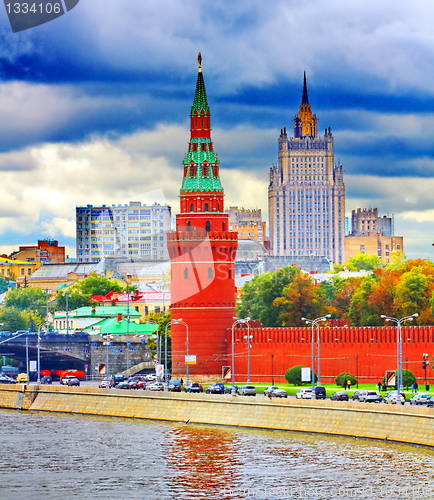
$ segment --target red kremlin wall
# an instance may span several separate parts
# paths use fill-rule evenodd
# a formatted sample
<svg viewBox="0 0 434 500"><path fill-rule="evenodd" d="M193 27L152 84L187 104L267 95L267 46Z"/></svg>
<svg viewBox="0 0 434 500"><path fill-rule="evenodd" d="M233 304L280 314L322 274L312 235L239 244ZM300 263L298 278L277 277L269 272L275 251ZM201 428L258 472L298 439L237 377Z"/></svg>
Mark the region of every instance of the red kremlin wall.
<svg viewBox="0 0 434 500"><path fill-rule="evenodd" d="M321 382L326 383L334 382L335 377L342 372L351 373L359 379L359 383L377 383L384 376L386 371L396 370L397 340L397 327L326 327L319 328L320 334ZM285 383L284 372L293 366L300 365L311 367L311 328L301 328L251 328L249 334L253 335L250 352L251 381L272 383ZM411 370L415 375L420 386L425 384L425 371L422 367L422 354L427 353L430 360L434 355L434 326L412 327L402 327L402 347L403 369ZM238 383L247 381L247 340L243 338L247 333L247 328L235 328L235 379ZM434 371L429 365L426 371L428 384L434 384ZM231 332L228 332L228 365L231 365ZM315 373L317 373L317 351L315 345ZM315 343L317 338L318 329L315 330Z"/></svg>

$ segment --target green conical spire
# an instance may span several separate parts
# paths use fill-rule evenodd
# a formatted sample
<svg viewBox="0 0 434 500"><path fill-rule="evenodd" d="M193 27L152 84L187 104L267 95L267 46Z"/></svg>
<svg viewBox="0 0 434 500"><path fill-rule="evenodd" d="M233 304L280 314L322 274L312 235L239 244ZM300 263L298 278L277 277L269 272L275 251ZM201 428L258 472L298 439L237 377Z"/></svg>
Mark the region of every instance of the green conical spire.
<svg viewBox="0 0 434 500"><path fill-rule="evenodd" d="M207 100L205 87L201 65L202 58L200 51L198 54L198 74L193 104L191 108L191 114L194 114L195 110L199 114L202 112L206 113L210 112Z"/></svg>

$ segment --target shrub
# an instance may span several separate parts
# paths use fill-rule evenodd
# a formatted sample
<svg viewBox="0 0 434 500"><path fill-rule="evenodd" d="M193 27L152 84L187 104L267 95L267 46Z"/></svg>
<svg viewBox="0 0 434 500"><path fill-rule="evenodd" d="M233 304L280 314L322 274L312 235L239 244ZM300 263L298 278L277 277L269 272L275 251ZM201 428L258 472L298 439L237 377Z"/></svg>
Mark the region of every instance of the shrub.
<svg viewBox="0 0 434 500"><path fill-rule="evenodd" d="M301 378L301 374L302 368L306 368L300 364L289 369L285 372L285 378L288 382L290 385L299 386L304 384L302 383L310 383L310 381L306 382L302 382ZM314 373L314 377L316 383L317 377Z"/></svg>
<svg viewBox="0 0 434 500"><path fill-rule="evenodd" d="M402 385L405 389L406 388L410 387L415 381L416 383L416 378L412 371L404 369L402 369ZM385 377L383 377L381 382L383 386L385 383ZM395 376L397 372L398 371L395 371Z"/></svg>
<svg viewBox="0 0 434 500"><path fill-rule="evenodd" d="M355 386L357 384L357 380L355 376L349 373L343 372L337 376L335 380L335 381L338 386L344 387L348 380L352 381L351 382L351 386Z"/></svg>

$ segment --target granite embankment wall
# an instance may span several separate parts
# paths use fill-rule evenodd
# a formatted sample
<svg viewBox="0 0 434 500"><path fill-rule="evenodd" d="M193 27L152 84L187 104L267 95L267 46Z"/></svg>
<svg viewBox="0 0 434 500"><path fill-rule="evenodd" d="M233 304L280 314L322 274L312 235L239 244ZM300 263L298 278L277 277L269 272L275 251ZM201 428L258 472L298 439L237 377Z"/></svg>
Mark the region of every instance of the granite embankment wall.
<svg viewBox="0 0 434 500"><path fill-rule="evenodd" d="M278 399L239 397L215 395L201 395L177 393L150 393L146 391L129 391L80 387L46 386L35 386L23 385L9 386L3 385L0 389L0 407L10 409L131 418L191 423L232 426L263 429L296 431L368 438L415 444L434 447L434 409L429 408L352 402L337 402L316 400Z"/></svg>

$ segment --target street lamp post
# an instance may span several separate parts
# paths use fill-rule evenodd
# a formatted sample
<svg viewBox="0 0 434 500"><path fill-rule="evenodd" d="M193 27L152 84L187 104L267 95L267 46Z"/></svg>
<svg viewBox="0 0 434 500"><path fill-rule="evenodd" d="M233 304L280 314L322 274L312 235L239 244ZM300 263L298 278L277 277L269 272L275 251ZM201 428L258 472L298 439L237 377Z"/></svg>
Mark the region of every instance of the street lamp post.
<svg viewBox="0 0 434 500"><path fill-rule="evenodd" d="M311 332L311 378L312 392L314 389L314 375L315 353L315 341L314 328L322 321L326 321L332 316L329 314L312 320L302 317L301 319L307 323L305 324L311 324L312 329ZM318 365L317 386L320 386L320 338L319 327L318 329Z"/></svg>
<svg viewBox="0 0 434 500"><path fill-rule="evenodd" d="M428 390L429 390L429 386L427 382L427 367L429 364L428 357L429 359L429 354L427 353L423 353L422 356L423 360L422 362L422 366L424 370L425 385L425 389Z"/></svg>
<svg viewBox="0 0 434 500"><path fill-rule="evenodd" d="M403 391L402 382L402 341L401 324L406 321L411 321L415 318L418 317L418 313L398 319L393 317L390 317L383 315L380 316L387 321L396 323L397 329L397 367L396 386L398 391Z"/></svg>
<svg viewBox="0 0 434 500"><path fill-rule="evenodd" d="M358 362L359 356L356 356L356 381L357 379L356 387L358 390L359 381L359 377Z"/></svg>
<svg viewBox="0 0 434 500"><path fill-rule="evenodd" d="M188 357L189 345L188 328L188 324L180 318L181 319L174 319L170 321L174 324L180 324L186 327L186 351L185 358L186 358ZM189 365L187 361L188 360L185 359L186 371L186 385L188 385L189 377Z"/></svg>
<svg viewBox="0 0 434 500"><path fill-rule="evenodd" d="M69 332L69 318L68 314L69 312L68 308L69 304L68 303L68 299L69 295L68 292L65 292L65 307L66 325L66 333L68 336Z"/></svg>
<svg viewBox="0 0 434 500"><path fill-rule="evenodd" d="M43 323L40 325L39 325L37 333L37 383L40 384L41 382L40 374L41 370L40 361L40 343L41 339L40 337L41 327L45 324Z"/></svg>
<svg viewBox="0 0 434 500"><path fill-rule="evenodd" d="M235 385L235 349L234 351L235 339L234 337L235 333L235 328L237 324L247 324L250 319L250 317L249 317L242 319L237 319L235 316L234 318L232 318L236 320L232 325L232 335L231 356L231 383L233 388Z"/></svg>
<svg viewBox="0 0 434 500"><path fill-rule="evenodd" d="M111 341L111 336L107 334L105 334L104 337L105 337L105 341L104 342L106 346L106 366L105 370L106 378L107 384L109 380L109 345L111 344L110 339Z"/></svg>
<svg viewBox="0 0 434 500"><path fill-rule="evenodd" d="M167 374L168 366L167 349L167 345L168 327L172 325L172 320L171 320L166 324L165 329L165 351L164 370L164 379L167 384L168 380L168 372Z"/></svg>
<svg viewBox="0 0 434 500"><path fill-rule="evenodd" d="M250 327L249 322L250 318L246 318L244 321L247 325L247 336L244 336L245 340L246 338L248 342L247 349L247 385L250 385L251 382L250 379L251 372L250 367L250 352L251 346L250 342L253 337L250 333Z"/></svg>

